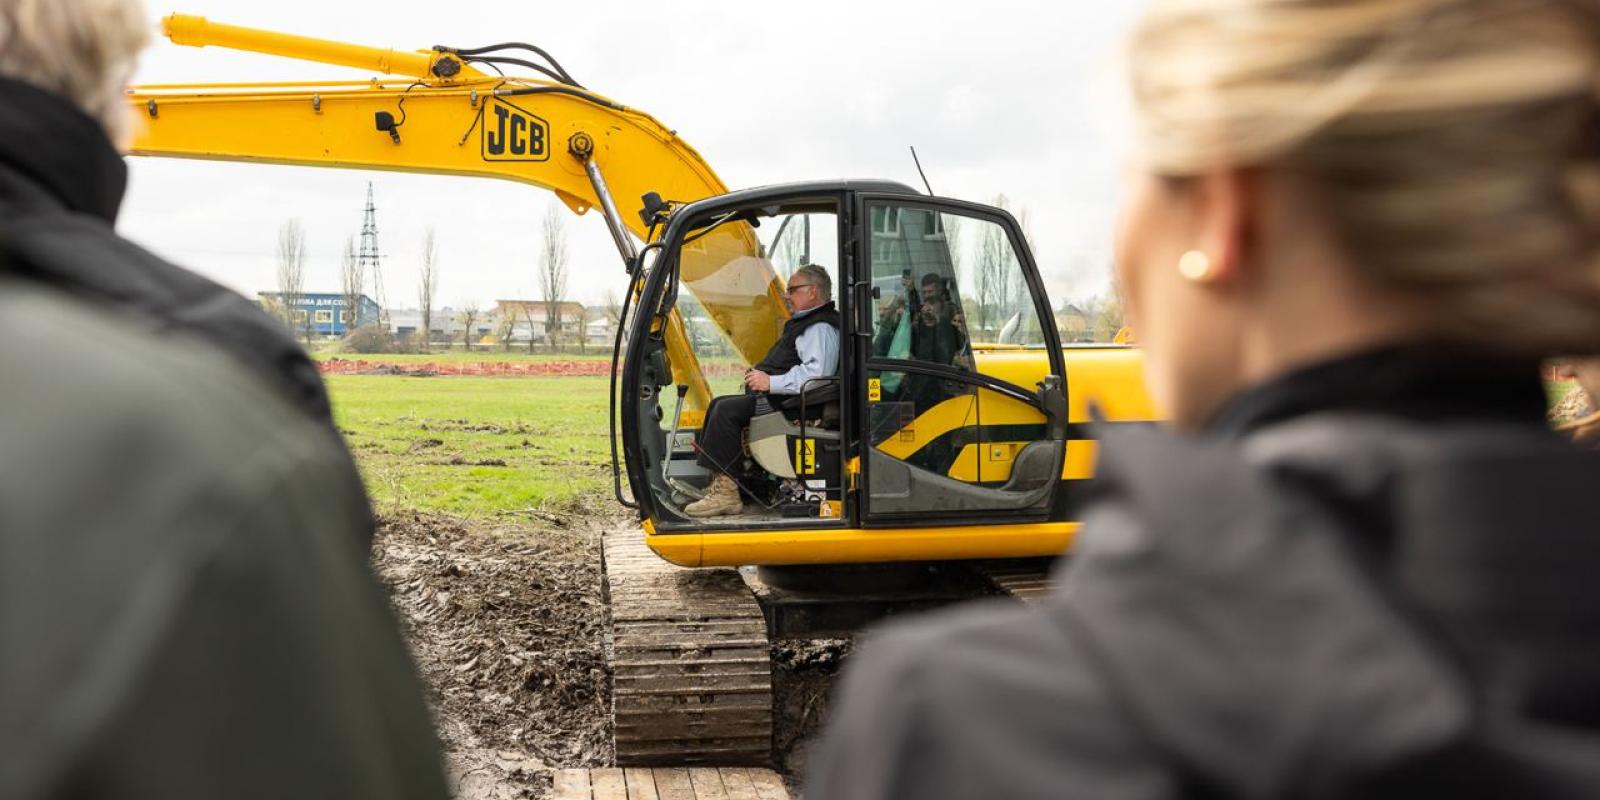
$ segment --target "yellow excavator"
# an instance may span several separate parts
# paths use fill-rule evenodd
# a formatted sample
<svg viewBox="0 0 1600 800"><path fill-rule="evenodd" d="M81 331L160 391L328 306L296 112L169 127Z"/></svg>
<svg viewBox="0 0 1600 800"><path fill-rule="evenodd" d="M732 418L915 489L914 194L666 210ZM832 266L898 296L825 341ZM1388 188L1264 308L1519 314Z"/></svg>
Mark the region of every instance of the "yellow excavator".
<svg viewBox="0 0 1600 800"><path fill-rule="evenodd" d="M173 15L162 21L165 34L177 45L224 47L366 70L383 76L363 81L138 86L128 96L145 123L132 152L139 155L451 174L521 181L551 190L576 214L598 209L618 247L631 291L617 395L618 471L624 473L650 549L680 566L809 564L1039 556L1064 552L1074 531L1073 500L1091 472L1094 447L1085 427L1093 405L1111 422L1155 419L1141 382L1138 351L1118 345L1062 347L1046 293L1019 225L1003 210L921 194L901 184L871 181L814 182L730 192L697 152L657 119L584 88L539 48L515 42L482 48L380 49L214 23L201 17ZM715 390L736 391L743 368L762 359L787 318L782 274L801 261L821 264L831 273L844 323L840 373L809 388L795 427L769 425L751 441L752 458L787 485L787 492L754 497L745 515L713 520L690 519L681 510L709 478L694 459L697 435ZM906 321L918 321L921 281L938 275L945 324L958 327L961 352L929 358L893 341ZM508 65L543 74L538 80L494 74Z"/></svg>
<svg viewBox="0 0 1600 800"><path fill-rule="evenodd" d="M744 763L764 761L771 742L765 623L742 589L661 565L770 567L1048 557L1069 549L1078 501L1092 471L1091 407L1110 424L1153 421L1136 349L1119 344L1063 346L1036 264L1018 223L1002 209L931 196L889 181L820 181L729 191L696 151L655 118L583 87L547 52L525 43L405 51L365 47L172 15L163 20L165 34L177 45L217 46L365 70L380 77L360 81L137 86L127 98L144 122L134 155L421 172L514 180L551 190L576 214L599 211L620 254L627 306L614 350L612 443L617 499L637 512L643 529L606 535L605 559L614 621L616 741L618 763ZM748 433L744 514L696 520L683 512L712 479L697 457L706 411L717 395L742 392L741 374L774 344L787 318L785 276L810 263L831 275L842 328L839 372L811 380L796 397L771 397ZM511 66L541 77L506 77Z"/></svg>

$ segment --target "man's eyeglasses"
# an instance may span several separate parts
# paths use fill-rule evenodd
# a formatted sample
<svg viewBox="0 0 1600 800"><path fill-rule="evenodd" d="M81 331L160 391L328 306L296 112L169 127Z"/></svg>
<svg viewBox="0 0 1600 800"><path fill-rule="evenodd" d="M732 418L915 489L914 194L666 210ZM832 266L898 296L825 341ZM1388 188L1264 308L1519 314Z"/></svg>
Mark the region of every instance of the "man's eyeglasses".
<svg viewBox="0 0 1600 800"><path fill-rule="evenodd" d="M786 290L786 294L793 294L796 290L810 287L814 284L790 284Z"/></svg>

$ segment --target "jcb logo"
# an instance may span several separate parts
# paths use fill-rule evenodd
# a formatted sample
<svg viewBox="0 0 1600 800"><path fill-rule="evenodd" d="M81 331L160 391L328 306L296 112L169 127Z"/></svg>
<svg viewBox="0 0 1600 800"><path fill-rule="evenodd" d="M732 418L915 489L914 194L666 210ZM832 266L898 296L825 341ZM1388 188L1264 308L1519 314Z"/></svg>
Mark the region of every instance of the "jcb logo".
<svg viewBox="0 0 1600 800"><path fill-rule="evenodd" d="M485 114L482 136L482 158L487 161L510 161L515 160L544 161L549 159L547 123L539 117L506 102L495 100Z"/></svg>

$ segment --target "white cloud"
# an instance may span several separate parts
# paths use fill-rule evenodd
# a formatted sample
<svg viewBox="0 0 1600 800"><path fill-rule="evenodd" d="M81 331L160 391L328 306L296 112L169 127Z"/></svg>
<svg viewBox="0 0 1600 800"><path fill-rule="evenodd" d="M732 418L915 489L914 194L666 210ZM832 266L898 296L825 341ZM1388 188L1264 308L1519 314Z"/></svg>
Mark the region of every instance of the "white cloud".
<svg viewBox="0 0 1600 800"><path fill-rule="evenodd" d="M1077 296L1103 288L1116 186L1115 159L1088 87L1138 10L1135 4L1066 2L902 3L814 2L802 5L693 2L668 4L456 3L191 0L183 10L219 21L386 47L472 46L514 39L542 45L589 88L651 113L694 145L730 187L836 177L876 177L921 185L905 146L916 145L935 191L982 202L1001 192L1031 211L1035 243L1051 290ZM414 303L421 231L437 228L442 262L441 297L452 304L536 295L537 218L554 197L534 187L482 179L135 158L121 232L178 262L247 293L272 288L276 230L290 216L304 222L312 257L307 285L332 289L344 237L358 234L368 180L375 186L388 301L398 306ZM177 47L162 39L147 55L135 80L155 83L364 78L350 70L220 50ZM620 283L621 265L598 214L569 224L575 268L571 291L591 303Z"/></svg>

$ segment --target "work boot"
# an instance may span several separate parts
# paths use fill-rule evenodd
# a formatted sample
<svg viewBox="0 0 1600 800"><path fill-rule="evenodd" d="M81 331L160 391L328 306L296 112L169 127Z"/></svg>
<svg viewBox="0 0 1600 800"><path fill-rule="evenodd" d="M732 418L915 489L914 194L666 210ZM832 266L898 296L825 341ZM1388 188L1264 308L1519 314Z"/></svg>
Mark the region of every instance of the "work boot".
<svg viewBox="0 0 1600 800"><path fill-rule="evenodd" d="M718 473L703 498L687 506L684 512L693 517L704 518L737 514L743 512L743 504L737 484L729 476Z"/></svg>

